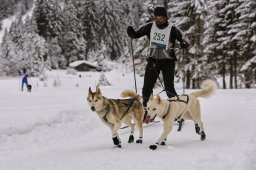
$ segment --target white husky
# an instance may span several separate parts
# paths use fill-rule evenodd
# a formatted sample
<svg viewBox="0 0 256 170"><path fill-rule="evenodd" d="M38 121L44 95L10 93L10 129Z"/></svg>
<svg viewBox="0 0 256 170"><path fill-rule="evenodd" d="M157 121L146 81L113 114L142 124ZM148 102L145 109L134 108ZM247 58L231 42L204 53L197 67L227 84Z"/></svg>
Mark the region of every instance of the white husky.
<svg viewBox="0 0 256 170"><path fill-rule="evenodd" d="M147 110L148 112L147 119L152 119L156 114L163 122L164 130L161 136L157 140L155 144L149 146L150 149L155 150L159 144L164 145L167 139L167 135L171 132L174 120L186 119L193 120L195 124L195 129L197 133L201 135L201 140L205 140L206 136L201 118L200 104L197 98L200 97L207 97L211 96L217 87L216 83L211 80L204 80L201 86L202 89L191 93L192 94L177 96L179 97L175 97L168 99L162 99L157 94L156 98L151 95L149 100L147 104Z"/></svg>

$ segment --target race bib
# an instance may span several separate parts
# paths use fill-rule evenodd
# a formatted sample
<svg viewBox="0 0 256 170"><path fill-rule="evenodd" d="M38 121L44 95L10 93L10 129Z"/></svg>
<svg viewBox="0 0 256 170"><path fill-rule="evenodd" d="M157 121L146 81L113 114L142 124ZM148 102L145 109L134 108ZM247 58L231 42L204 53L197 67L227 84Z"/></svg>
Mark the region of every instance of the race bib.
<svg viewBox="0 0 256 170"><path fill-rule="evenodd" d="M172 26L170 23L165 29L160 29L157 27L155 22L153 22L153 23L150 34L150 48L154 48L167 49L168 47L170 35L171 30Z"/></svg>

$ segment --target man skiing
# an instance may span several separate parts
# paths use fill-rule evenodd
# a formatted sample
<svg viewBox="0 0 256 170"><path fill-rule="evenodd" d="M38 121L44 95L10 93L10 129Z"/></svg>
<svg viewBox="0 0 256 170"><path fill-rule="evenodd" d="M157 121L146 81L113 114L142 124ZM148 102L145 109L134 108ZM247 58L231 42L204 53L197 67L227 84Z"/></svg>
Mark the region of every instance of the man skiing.
<svg viewBox="0 0 256 170"><path fill-rule="evenodd" d="M147 102L150 96L153 92L154 86L161 71L162 71L163 79L166 93L169 98L177 96L174 86L175 60L177 60L174 49L175 47L175 41L177 40L180 42L181 48L189 48L189 42L186 38L184 34L172 24L168 23L168 19L166 9L163 7L156 7L154 11L154 17L155 17L154 21L146 24L140 27L136 32L132 26L127 27L127 33L130 38L139 38L146 35L150 41L150 54L147 60L147 62L144 79L144 83L142 91L143 103L144 107L146 107ZM144 121L145 120L147 112L145 108Z"/></svg>

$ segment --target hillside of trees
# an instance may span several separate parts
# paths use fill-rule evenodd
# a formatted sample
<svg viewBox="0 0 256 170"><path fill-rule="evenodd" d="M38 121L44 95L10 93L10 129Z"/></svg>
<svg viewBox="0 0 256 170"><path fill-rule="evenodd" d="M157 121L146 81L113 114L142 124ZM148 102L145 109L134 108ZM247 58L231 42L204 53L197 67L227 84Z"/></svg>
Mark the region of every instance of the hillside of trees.
<svg viewBox="0 0 256 170"><path fill-rule="evenodd" d="M0 21L15 14L17 14L18 11L20 13L17 15L24 15L28 9L29 10L32 6L33 0L0 0ZM1 21L0 23L0 30L1 28Z"/></svg>
<svg viewBox="0 0 256 170"><path fill-rule="evenodd" d="M126 31L128 25L132 25L136 28L154 19L153 12L155 7L159 5L165 6L168 11L169 21L187 34L191 41L191 45L189 49L184 51L179 48L179 44L176 45L178 59L176 76L181 80L185 72L186 88L198 88L201 81L207 78L217 78L222 77L223 81L221 88L239 88L243 87L250 88L256 87L256 36L255 32L256 28L256 0L155 0L126 1L122 0L12 0L1 0L0 15L0 20L8 17L12 15L17 15L17 20L11 24L10 30L6 30L0 47L0 75L4 75L13 76L18 74L17 70L26 67L31 75L37 76L43 73L45 69L66 69L70 62L83 59L91 61L101 62L105 60L110 60L120 62L131 61L131 45L128 37ZM136 59L136 68L138 73L143 74L143 67L146 61L148 50L148 41L145 37L140 39L132 41L133 45L134 55ZM34 10L32 16L25 19L21 16L30 10Z"/></svg>

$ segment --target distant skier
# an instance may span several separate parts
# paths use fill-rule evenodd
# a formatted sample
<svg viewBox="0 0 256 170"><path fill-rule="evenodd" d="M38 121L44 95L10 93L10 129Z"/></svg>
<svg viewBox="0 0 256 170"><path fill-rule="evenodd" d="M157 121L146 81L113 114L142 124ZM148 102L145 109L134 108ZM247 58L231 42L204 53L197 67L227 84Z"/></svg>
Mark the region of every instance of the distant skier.
<svg viewBox="0 0 256 170"><path fill-rule="evenodd" d="M26 70L27 69L23 68L22 80L21 91L23 91L24 85L25 84L27 88L27 91L30 92L31 92L32 87L29 83L28 85L28 73L27 75Z"/></svg>

